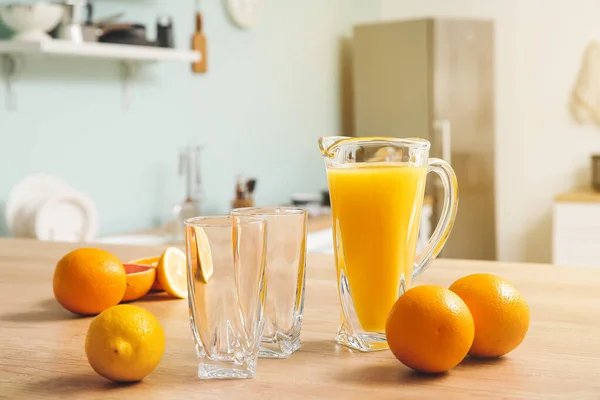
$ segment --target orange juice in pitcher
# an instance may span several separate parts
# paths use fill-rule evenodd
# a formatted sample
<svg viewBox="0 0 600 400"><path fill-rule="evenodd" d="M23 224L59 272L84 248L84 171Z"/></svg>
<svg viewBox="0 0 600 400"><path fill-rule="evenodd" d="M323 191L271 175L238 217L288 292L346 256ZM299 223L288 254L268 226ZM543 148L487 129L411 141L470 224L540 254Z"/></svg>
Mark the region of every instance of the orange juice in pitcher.
<svg viewBox="0 0 600 400"><path fill-rule="evenodd" d="M338 287L342 309L342 320L336 338L339 343L363 351L371 351L388 348L384 331L388 313L397 299L409 286L412 278L420 273L440 251L449 233L456 214L457 200L456 178L450 166L440 159L428 159L430 143L421 139L329 137L320 139L321 151L325 159L331 200ZM439 173L446 191L445 208L439 224L428 244L419 255L416 251L427 171Z"/></svg>

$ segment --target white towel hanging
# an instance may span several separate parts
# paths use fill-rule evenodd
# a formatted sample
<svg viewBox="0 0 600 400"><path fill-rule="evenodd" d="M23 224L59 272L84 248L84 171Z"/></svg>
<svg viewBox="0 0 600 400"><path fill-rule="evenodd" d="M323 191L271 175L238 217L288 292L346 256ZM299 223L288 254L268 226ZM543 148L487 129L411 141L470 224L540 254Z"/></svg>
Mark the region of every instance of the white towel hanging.
<svg viewBox="0 0 600 400"><path fill-rule="evenodd" d="M570 105L571 112L573 116L578 122L583 124L588 123L595 124L600 126L600 42L592 41L588 46L584 55L582 64L572 94Z"/></svg>

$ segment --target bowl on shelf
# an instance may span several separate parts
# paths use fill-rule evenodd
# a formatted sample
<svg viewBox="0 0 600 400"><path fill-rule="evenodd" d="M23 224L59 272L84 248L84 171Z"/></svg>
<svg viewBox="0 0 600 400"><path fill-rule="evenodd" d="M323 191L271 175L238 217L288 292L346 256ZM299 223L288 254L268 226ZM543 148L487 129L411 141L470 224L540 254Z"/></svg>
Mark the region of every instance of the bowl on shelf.
<svg viewBox="0 0 600 400"><path fill-rule="evenodd" d="M50 31L60 23L64 13L63 8L60 4L55 4L47 2L40 2L32 4L24 4L14 3L0 6L0 17L6 26L15 32L13 40L28 41L40 41L52 38L46 32Z"/></svg>

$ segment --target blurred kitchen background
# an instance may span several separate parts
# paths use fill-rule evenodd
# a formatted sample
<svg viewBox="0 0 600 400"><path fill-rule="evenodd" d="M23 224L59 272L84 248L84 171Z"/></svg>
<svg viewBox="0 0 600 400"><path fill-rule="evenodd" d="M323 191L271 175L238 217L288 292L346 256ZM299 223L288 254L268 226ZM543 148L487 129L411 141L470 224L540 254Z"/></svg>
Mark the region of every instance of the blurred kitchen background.
<svg viewBox="0 0 600 400"><path fill-rule="evenodd" d="M448 159L457 171L461 191L459 216L444 257L490 259L600 266L600 195L593 190L592 156L600 150L600 118L586 117L600 109L592 92L600 89L599 3L591 0L560 2L505 0L201 0L72 0L61 6L62 18L48 30L54 39L39 38L24 28L51 23L53 7L15 16L17 5L39 6L36 1L0 0L0 54L4 79L0 89L0 205L7 217L0 220L0 234L54 239L149 243L177 240L177 219L190 214L226 213L236 201L255 205L302 204L310 208L313 226L309 242L312 250L331 252L325 170L315 142L320 135L423 136L433 141L432 155ZM207 72L192 50L192 40L200 11L207 50ZM427 238L439 209L434 184L428 192L421 239ZM131 49L99 47L93 40L130 45Z"/></svg>

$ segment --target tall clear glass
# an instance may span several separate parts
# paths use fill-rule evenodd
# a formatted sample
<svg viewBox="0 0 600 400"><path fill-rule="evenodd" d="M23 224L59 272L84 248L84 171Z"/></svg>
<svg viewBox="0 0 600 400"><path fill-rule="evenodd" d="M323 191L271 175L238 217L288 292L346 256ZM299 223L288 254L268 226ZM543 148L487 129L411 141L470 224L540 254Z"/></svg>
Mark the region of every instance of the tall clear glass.
<svg viewBox="0 0 600 400"><path fill-rule="evenodd" d="M451 167L445 161L429 157L430 143L424 139L323 137L319 139L319 146L326 165L333 217L333 227L339 296L341 301L342 315L336 338L336 342L361 351L370 351L386 349L385 325L388 313L399 296L407 290L413 278L423 272L444 246L454 222L458 204L458 190L456 177ZM426 246L416 255L416 251L427 173L435 172L441 179L445 194L442 213L438 225Z"/></svg>
<svg viewBox="0 0 600 400"><path fill-rule="evenodd" d="M232 210L232 216L254 215L265 218L267 222L267 242L266 259L267 295L265 317L265 328L262 339L259 353L260 357L282 358L287 357L301 347L300 335L304 300L304 291L306 248L307 220L307 211L303 209L294 207L257 207L253 208L241 208Z"/></svg>
<svg viewBox="0 0 600 400"><path fill-rule="evenodd" d="M263 218L251 216L226 216L198 217L186 220L186 246L188 265L188 283L190 320L198 358L198 375L201 379L224 378L254 378L261 336L264 328L265 284L266 223Z"/></svg>

